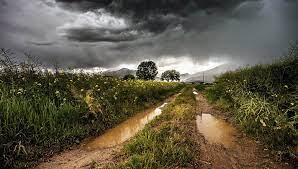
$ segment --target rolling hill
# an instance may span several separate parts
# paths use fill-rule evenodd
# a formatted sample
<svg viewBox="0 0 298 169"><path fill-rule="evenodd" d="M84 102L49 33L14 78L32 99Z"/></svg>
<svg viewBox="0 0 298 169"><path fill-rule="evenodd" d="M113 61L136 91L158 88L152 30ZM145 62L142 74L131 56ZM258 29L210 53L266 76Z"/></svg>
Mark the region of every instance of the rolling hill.
<svg viewBox="0 0 298 169"><path fill-rule="evenodd" d="M219 75L227 71L230 71L238 68L238 66L236 65L228 64L225 64L221 65L209 70L196 73L188 76L184 81L185 82L196 82L200 81L209 82L213 82L215 80L215 76Z"/></svg>

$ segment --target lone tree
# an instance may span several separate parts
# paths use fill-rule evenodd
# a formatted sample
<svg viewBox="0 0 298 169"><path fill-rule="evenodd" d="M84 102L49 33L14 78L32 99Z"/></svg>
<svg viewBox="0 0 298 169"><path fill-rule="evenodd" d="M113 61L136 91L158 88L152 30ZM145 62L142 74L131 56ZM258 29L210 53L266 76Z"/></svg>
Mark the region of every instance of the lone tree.
<svg viewBox="0 0 298 169"><path fill-rule="evenodd" d="M178 71L174 70L168 70L164 72L163 72L161 76L161 80L172 81L180 81L180 73Z"/></svg>
<svg viewBox="0 0 298 169"><path fill-rule="evenodd" d="M134 80L135 78L135 76L131 74L128 74L124 76L123 79L124 80Z"/></svg>
<svg viewBox="0 0 298 169"><path fill-rule="evenodd" d="M139 78L137 79L148 80L154 80L156 76L158 73L156 64L152 61L145 61L141 62L136 73L136 76Z"/></svg>

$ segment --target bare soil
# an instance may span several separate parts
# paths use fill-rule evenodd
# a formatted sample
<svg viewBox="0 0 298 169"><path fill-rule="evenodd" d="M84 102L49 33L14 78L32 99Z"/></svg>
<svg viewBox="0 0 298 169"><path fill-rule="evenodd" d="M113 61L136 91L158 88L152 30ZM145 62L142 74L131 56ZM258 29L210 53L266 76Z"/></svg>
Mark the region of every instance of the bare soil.
<svg viewBox="0 0 298 169"><path fill-rule="evenodd" d="M76 169L81 168L79 169L90 168L94 164L97 166L104 166L113 163L113 157L121 151L122 145L120 145L113 147L104 149L100 149L89 151L82 148L71 150L66 151L58 155L57 155L45 162L36 167L36 169Z"/></svg>
<svg viewBox="0 0 298 169"><path fill-rule="evenodd" d="M239 130L235 129L235 142L233 147L228 148L220 144L216 144L208 142L202 134L197 130L197 141L200 146L199 160L199 164L198 168L203 169L286 169L295 168L288 164L274 159L268 150L263 148L261 144L249 138L243 133ZM201 114L203 113L210 114L220 119L227 119L222 112L218 111L209 104L201 93L195 95L198 103L197 111Z"/></svg>

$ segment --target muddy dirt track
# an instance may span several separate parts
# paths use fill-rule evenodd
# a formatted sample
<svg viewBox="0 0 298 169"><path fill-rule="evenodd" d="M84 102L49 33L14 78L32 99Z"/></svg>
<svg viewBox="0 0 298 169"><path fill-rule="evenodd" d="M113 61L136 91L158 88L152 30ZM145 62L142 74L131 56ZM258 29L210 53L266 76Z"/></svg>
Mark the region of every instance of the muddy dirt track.
<svg viewBox="0 0 298 169"><path fill-rule="evenodd" d="M207 102L201 93L194 92L198 103L197 108L198 115L196 120L197 128L196 130L197 142L200 148L197 159L199 163L193 167L195 168L206 169L289 169L294 168L285 163L273 160L269 154L268 150L264 150L262 146L239 131L226 121L225 121L222 113L216 110L210 105ZM166 105L164 104L156 109L151 109L146 112L138 114L125 122L108 131L103 135L85 142L80 145L75 147L71 150L67 150L49 159L35 168L39 169L69 169L90 168L93 162L96 162L97 167L101 168L109 164L113 164L115 156L120 153L124 142L141 130L148 122L161 113L161 108ZM167 103L173 100L174 96L166 101ZM146 113L149 111L154 113Z"/></svg>
<svg viewBox="0 0 298 169"><path fill-rule="evenodd" d="M37 166L36 169L82 169L91 167L92 163L96 163L96 167L100 168L113 163L113 159L121 150L125 142L135 135L144 128L146 124L162 113L162 109L170 102L175 99L178 94L170 97L163 102L159 107L155 108L151 108L143 112L139 113L120 124L113 128L108 130L102 135L95 138L85 140L78 146L73 147L71 150L67 150L57 155L56 155Z"/></svg>
<svg viewBox="0 0 298 169"><path fill-rule="evenodd" d="M199 93L196 96L198 103L197 111L199 112L197 119L197 135L198 133L197 141L200 146L199 163L200 163L199 168L204 169L287 169L294 168L287 164L273 160L270 156L268 152L260 145L256 142L251 139L247 138L244 134L240 132L224 120L222 113L212 108L207 102L203 95ZM204 124L204 120L206 121Z"/></svg>

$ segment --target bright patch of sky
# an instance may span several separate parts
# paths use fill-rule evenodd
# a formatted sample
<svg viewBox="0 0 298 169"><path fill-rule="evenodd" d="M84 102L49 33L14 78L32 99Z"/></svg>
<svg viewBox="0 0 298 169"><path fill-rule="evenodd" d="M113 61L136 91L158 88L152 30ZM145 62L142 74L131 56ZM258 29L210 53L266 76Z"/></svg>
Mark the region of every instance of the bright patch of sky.
<svg viewBox="0 0 298 169"><path fill-rule="evenodd" d="M125 19L114 16L107 12L103 9L99 9L96 11L88 11L84 13L78 13L76 17L71 21L66 23L58 28L58 30L71 29L89 28L94 29L105 29L120 30L125 29L129 27L129 25Z"/></svg>
<svg viewBox="0 0 298 169"><path fill-rule="evenodd" d="M227 63L228 62L222 59L223 58L222 56L220 60L218 57L211 57L208 62L202 64L202 63L194 61L190 56L174 57L168 56L164 56L159 59L155 60L153 60L157 65L159 73L159 75L163 72L167 70L172 70L172 69L176 70L182 74L188 73L191 74L212 69L223 64ZM116 67L110 68L105 69L108 70L113 70L111 71L122 69L120 68L125 68L133 70L137 70L138 64L140 63L131 64L127 64L123 63Z"/></svg>

